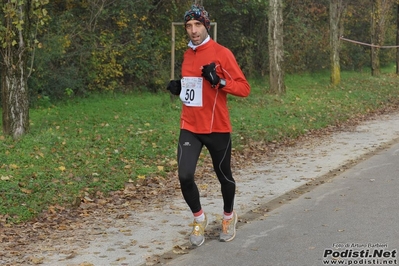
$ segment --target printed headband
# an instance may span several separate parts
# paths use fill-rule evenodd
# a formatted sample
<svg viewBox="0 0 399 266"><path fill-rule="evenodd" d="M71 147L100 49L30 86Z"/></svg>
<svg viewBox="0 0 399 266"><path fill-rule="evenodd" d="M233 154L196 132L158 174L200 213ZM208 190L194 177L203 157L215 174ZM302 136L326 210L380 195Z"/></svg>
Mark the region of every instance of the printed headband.
<svg viewBox="0 0 399 266"><path fill-rule="evenodd" d="M185 25L188 21L193 20L197 20L201 22L205 27L207 30L208 32L210 28L210 21L208 12L201 6L197 4L195 4L191 6L191 8L187 11L185 13L184 17Z"/></svg>

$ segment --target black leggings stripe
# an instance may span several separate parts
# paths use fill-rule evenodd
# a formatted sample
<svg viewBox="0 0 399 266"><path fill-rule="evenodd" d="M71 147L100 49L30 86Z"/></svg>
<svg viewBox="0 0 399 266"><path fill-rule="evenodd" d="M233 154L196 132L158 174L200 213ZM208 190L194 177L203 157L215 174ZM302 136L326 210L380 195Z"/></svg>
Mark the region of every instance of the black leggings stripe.
<svg viewBox="0 0 399 266"><path fill-rule="evenodd" d="M179 140L177 156L178 156L178 172L182 193L185 200L193 213L200 211L201 207L199 191L194 179L197 162L203 146L207 148L211 156L214 170L221 185L221 190L224 203L224 211L228 213L233 211L234 200L236 187L235 181L233 178L231 170L231 137L229 133L196 134L185 130L181 130Z"/></svg>

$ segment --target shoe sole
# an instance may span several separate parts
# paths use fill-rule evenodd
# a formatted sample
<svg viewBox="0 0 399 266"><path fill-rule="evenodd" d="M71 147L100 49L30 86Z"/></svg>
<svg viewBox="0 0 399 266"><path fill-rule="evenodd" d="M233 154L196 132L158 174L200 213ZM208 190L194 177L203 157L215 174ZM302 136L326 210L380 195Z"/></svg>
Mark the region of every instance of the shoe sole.
<svg viewBox="0 0 399 266"><path fill-rule="evenodd" d="M195 247L198 247L202 245L205 241L205 236L204 239L201 243L197 244L193 243L190 241L191 245Z"/></svg>

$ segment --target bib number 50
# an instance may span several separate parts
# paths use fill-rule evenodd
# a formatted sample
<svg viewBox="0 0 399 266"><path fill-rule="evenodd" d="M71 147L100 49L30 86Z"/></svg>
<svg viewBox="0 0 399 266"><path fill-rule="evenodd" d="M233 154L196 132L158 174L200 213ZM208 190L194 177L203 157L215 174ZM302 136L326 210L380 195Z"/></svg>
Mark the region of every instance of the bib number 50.
<svg viewBox="0 0 399 266"><path fill-rule="evenodd" d="M203 79L202 77L185 77L181 80L182 88L180 95L180 98L182 101L184 105L194 107L201 107L203 103L202 101Z"/></svg>
<svg viewBox="0 0 399 266"><path fill-rule="evenodd" d="M185 98L186 101L193 101L195 98L195 90L193 89L186 89Z"/></svg>

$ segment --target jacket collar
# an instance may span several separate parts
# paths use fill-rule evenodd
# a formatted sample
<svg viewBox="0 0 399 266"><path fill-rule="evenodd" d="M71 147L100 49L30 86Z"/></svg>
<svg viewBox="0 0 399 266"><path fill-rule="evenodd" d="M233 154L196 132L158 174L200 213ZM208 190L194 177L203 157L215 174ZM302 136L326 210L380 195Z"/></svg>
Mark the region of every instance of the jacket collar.
<svg viewBox="0 0 399 266"><path fill-rule="evenodd" d="M198 45L194 45L190 39L190 43L189 41L188 46L194 50L195 50L199 47L207 43L208 41L209 43L210 38L209 34L206 39L200 44Z"/></svg>

